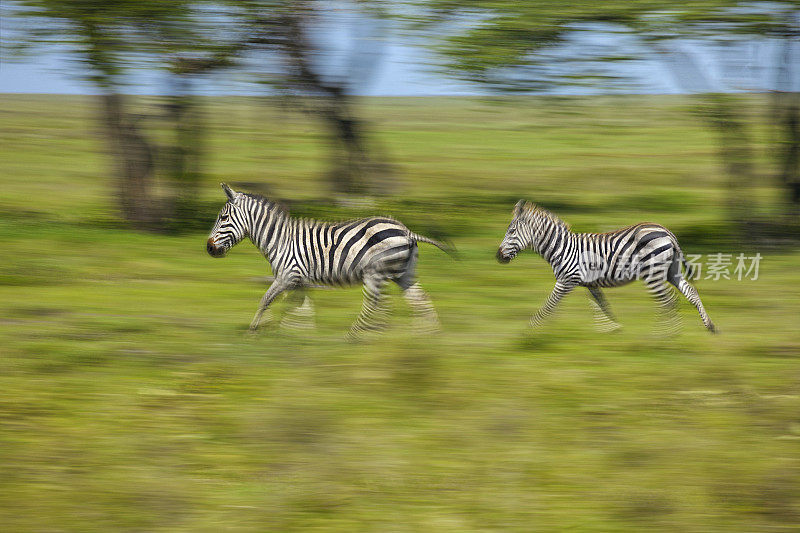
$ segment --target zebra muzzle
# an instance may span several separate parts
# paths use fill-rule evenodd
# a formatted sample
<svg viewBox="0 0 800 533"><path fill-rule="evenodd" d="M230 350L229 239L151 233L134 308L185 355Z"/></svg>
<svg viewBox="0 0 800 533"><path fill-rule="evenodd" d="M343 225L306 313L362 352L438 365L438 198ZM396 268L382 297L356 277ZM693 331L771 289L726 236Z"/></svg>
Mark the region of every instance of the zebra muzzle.
<svg viewBox="0 0 800 533"><path fill-rule="evenodd" d="M511 256L507 256L503 253L501 249L498 249L496 256L498 262L502 264L504 264L509 263L512 258Z"/></svg>
<svg viewBox="0 0 800 533"><path fill-rule="evenodd" d="M221 257L225 255L225 248L217 246L211 238L207 242L207 253L213 257Z"/></svg>

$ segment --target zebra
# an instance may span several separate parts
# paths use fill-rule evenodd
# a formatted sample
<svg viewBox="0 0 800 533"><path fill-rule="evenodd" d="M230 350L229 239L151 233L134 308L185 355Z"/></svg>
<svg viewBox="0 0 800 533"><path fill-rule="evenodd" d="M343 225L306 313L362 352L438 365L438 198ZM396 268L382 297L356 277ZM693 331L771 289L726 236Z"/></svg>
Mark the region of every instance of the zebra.
<svg viewBox="0 0 800 533"><path fill-rule="evenodd" d="M313 285L338 286L363 285L363 308L348 333L348 339L355 340L367 331L381 329L386 313L383 290L389 280L399 285L415 316L417 322L426 333L439 330L438 317L430 300L416 279L415 269L418 257L418 242L429 243L449 253L453 252L449 246L413 232L397 220L385 217L375 217L339 222L329 222L291 217L279 204L259 195L239 192L222 183L227 200L219 213L207 242L207 253L213 257L222 257L235 245L246 237L260 250L272 268L274 279L262 298L249 328L250 332L256 332L269 305L281 294L290 290L294 292L293 306L308 305L303 292Z"/></svg>
<svg viewBox="0 0 800 533"><path fill-rule="evenodd" d="M587 287L601 330L613 331L620 327L605 298L601 288L621 286L641 278L655 299L661 312L669 322L678 321L676 312L677 298L668 283L676 287L697 309L704 325L710 332L717 333L716 328L706 312L696 290L681 273L680 263L686 268L687 277L691 277L691 270L685 260L675 235L663 226L652 223L641 223L607 233L573 233L567 224L552 213L532 203L521 200L514 207L512 220L497 251L497 261L508 264L520 251L530 248L537 252L552 266L556 279L555 286L545 303L531 318L531 324L535 329L552 313L561 299L578 286Z"/></svg>

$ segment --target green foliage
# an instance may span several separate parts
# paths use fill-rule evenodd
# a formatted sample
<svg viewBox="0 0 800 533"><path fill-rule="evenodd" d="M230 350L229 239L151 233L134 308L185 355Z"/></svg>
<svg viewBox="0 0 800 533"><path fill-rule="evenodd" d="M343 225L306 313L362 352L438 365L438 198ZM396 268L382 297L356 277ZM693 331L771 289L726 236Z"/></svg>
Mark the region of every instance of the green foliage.
<svg viewBox="0 0 800 533"><path fill-rule="evenodd" d="M20 42L29 46L48 44L67 45L86 65L86 77L101 87L112 88L123 83L122 76L125 72L138 68L168 68L180 71L188 55L195 62L203 58L217 66L236 44L235 37L221 31L228 21L203 3L184 0L108 0L19 0L13 14L23 21L23 31L18 32ZM39 25L31 22L38 19Z"/></svg>
<svg viewBox="0 0 800 533"><path fill-rule="evenodd" d="M600 69L604 63L629 58L595 54L590 50L576 46L564 47L577 32L634 32L643 42L681 37L720 38L741 35L765 35L783 37L797 36L796 4L792 2L706 0L680 3L647 0L562 2L524 2L504 0L410 0L404 3L414 7L404 16L419 25L436 27L443 36L436 48L444 58L446 70L465 79L490 85L500 90L534 90L575 83L576 77L582 80L591 79L591 72L564 73L559 67L570 61L592 62ZM552 55L555 50L565 52L558 55Z"/></svg>

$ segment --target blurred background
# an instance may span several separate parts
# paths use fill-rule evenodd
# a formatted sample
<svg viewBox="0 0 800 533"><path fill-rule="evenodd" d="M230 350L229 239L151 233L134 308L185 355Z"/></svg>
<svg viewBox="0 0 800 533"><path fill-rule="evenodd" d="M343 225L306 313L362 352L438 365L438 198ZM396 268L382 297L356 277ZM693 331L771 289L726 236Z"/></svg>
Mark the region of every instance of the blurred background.
<svg viewBox="0 0 800 533"><path fill-rule="evenodd" d="M0 520L10 531L550 531L570 528L579 531L755 531L800 529L800 129L800 5L789 1L561 2L478 0L217 0L5 0L0 7L0 226L4 235L0 282ZM454 242L462 261L422 247L418 274L439 313L445 331L434 337L415 337L405 304L395 290L392 328L361 345L344 343L344 333L360 309L360 290L314 290L315 331L270 327L253 339L244 334L271 272L257 250L245 242L222 261L207 257L204 241L225 198L218 182L282 202L293 214L334 220L377 214L393 215L418 233ZM653 333L656 310L640 283L606 292L624 331L610 336L595 332L588 298L576 291L542 331L530 332L527 321L553 288L551 268L532 253L500 266L493 258L518 198L540 203L581 231L608 231L643 220L664 224L678 236L684 251L707 261L695 285L722 335L708 336L690 304L682 303L683 333L669 339ZM738 256L760 259L757 275L736 275ZM728 260L727 276L709 275L708 260Z"/></svg>

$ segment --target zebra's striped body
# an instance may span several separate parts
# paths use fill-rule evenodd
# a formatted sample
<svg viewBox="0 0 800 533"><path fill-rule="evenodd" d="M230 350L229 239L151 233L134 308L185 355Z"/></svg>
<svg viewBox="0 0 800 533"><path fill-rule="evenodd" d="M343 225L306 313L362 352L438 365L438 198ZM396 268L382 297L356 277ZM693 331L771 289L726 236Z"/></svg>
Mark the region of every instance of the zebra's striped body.
<svg viewBox="0 0 800 533"><path fill-rule="evenodd" d="M315 284L339 286L363 284L365 297L364 307L351 331L352 336L379 326L374 319L383 309L382 290L389 279L398 284L409 302L430 330L438 327L438 319L426 295L415 279L415 267L418 253L417 242L428 242L446 250L440 243L413 233L401 223L390 218L376 217L335 223L290 217L280 206L259 196L235 192L223 184L228 200L219 215L207 243L208 254L219 258L246 236L256 245L271 265L275 279L264 296L251 325L251 331L257 330L266 307L283 291L302 289Z"/></svg>
<svg viewBox="0 0 800 533"><path fill-rule="evenodd" d="M562 297L579 285L588 289L597 310L600 324L604 329L615 329L619 326L611 313L601 289L624 285L638 279L644 282L670 320L676 320L674 310L676 298L668 283L673 285L692 303L696 306L706 328L713 332L715 328L705 311L696 290L684 278L680 268L683 256L676 238L669 230L657 224L641 223L608 233L573 233L566 224L550 212L521 200L515 207L512 220L497 253L498 260L503 263L510 261L522 250L532 248L551 264L556 278L556 285L546 303L532 319L532 324L537 327L553 310Z"/></svg>

